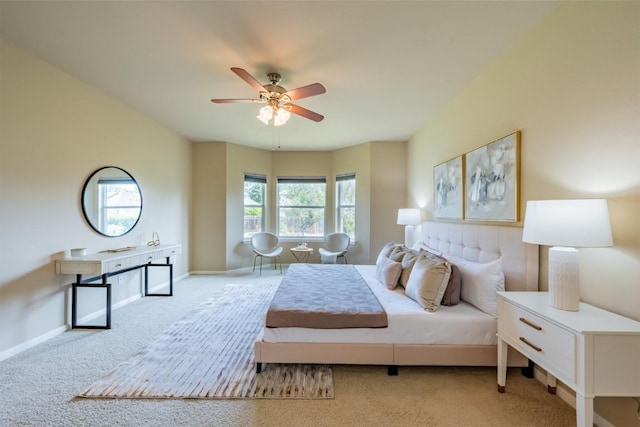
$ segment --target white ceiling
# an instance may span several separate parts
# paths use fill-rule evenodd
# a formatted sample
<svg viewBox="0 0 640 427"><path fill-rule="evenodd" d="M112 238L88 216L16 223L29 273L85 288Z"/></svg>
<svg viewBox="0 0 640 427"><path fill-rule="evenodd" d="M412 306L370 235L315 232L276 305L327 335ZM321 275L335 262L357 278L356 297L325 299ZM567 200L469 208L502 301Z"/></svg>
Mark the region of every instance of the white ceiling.
<svg viewBox="0 0 640 427"><path fill-rule="evenodd" d="M558 5L558 1L300 1L294 2L250 1L166 1L162 2L0 1L0 33L3 38L145 114L192 141L223 141L268 149L279 139L282 150L331 150L370 141L401 141L409 139L431 116L452 100L461 90ZM255 118L259 104L212 104L210 98L254 98L254 90L229 70L233 67L242 67L264 84L268 83L266 73L274 70L282 75L281 85L289 90L319 81L327 88L325 94L296 101L298 105L326 116L320 124L295 115L281 128L266 127Z"/></svg>

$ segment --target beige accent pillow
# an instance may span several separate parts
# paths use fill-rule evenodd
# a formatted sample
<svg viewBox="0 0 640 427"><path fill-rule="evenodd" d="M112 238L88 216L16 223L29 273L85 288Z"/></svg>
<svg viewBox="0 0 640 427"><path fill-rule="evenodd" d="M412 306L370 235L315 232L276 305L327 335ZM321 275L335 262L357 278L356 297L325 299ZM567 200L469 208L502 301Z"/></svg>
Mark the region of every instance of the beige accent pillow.
<svg viewBox="0 0 640 427"><path fill-rule="evenodd" d="M409 250L402 259L401 263L402 267L402 270L400 278L400 283L399 283L402 287L406 288L411 272L417 259L419 255L418 251L413 250Z"/></svg>
<svg viewBox="0 0 640 427"><path fill-rule="evenodd" d="M406 295L416 301L426 310L432 312L437 310L440 305L443 296L451 273L451 268L448 261L440 261L432 259L425 255L421 255L417 258L410 275L405 290Z"/></svg>
<svg viewBox="0 0 640 427"><path fill-rule="evenodd" d="M441 302L441 305L447 306L451 306L459 304L461 298L462 280L462 276L459 268L452 262L450 262L451 270L450 278ZM426 255L433 259L441 261L446 261L445 258L427 249Z"/></svg>
<svg viewBox="0 0 640 427"><path fill-rule="evenodd" d="M399 245L395 247L394 247L390 254L388 256L389 259L396 262L401 262L405 255L410 249L403 245Z"/></svg>
<svg viewBox="0 0 640 427"><path fill-rule="evenodd" d="M389 258L383 257L377 265L376 270L376 276L379 281L385 284L386 287L391 290L395 289L397 287L400 276L402 270L401 263L392 261Z"/></svg>
<svg viewBox="0 0 640 427"><path fill-rule="evenodd" d="M397 245L392 242L389 242L381 249L379 253L376 262L377 266L380 262L382 258L388 258L391 252Z"/></svg>

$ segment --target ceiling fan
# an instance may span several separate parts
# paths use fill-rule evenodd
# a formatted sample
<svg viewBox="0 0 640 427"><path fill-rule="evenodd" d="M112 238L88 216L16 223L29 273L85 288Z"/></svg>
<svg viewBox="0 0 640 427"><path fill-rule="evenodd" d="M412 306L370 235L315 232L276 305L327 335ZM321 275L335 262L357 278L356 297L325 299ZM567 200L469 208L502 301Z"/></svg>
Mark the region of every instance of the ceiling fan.
<svg viewBox="0 0 640 427"><path fill-rule="evenodd" d="M288 91L283 87L279 85L281 78L280 74L274 72L266 74L271 83L264 85L260 84L254 77L242 68L232 67L231 70L259 93L259 99L212 99L212 103L255 103L268 104L261 108L257 118L267 125L273 117L275 127L286 123L292 113L314 121L319 122L323 120L324 116L294 104L290 102L327 92L325 88L321 83L315 83Z"/></svg>

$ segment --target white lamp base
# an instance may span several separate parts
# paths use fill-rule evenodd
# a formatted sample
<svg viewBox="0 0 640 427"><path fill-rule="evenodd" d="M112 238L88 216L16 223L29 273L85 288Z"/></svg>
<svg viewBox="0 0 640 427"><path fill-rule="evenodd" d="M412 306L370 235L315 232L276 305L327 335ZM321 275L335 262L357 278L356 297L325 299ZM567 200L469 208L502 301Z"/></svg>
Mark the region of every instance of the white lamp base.
<svg viewBox="0 0 640 427"><path fill-rule="evenodd" d="M406 225L405 228L405 246L409 248L411 248L415 242L414 241L414 226L412 225Z"/></svg>
<svg viewBox="0 0 640 427"><path fill-rule="evenodd" d="M579 251L573 248L559 247L552 247L549 251L549 274L548 278L549 296L549 302L551 306L562 310L573 311L579 311L580 296L579 281Z"/></svg>

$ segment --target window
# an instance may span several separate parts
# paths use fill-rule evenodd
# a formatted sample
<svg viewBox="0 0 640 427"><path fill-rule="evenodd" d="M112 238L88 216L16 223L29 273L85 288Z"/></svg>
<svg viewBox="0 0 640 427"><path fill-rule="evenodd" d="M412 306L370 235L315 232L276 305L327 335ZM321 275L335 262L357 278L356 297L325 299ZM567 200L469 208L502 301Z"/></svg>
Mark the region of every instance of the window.
<svg viewBox="0 0 640 427"><path fill-rule="evenodd" d="M278 214L278 233L280 237L323 237L325 233L326 177L279 177L277 186Z"/></svg>
<svg viewBox="0 0 640 427"><path fill-rule="evenodd" d="M255 174L245 173L244 182L244 238L248 239L256 233L264 231L265 227L265 204L266 182L266 176Z"/></svg>
<svg viewBox="0 0 640 427"><path fill-rule="evenodd" d="M336 176L336 196L337 201L336 205L337 211L336 231L345 233L349 235L352 241L355 239L355 197L356 183L355 174L351 173Z"/></svg>
<svg viewBox="0 0 640 427"><path fill-rule="evenodd" d="M129 178L113 178L103 177L98 180L99 214L99 219L100 229L105 235L112 236L120 236L127 233L137 222L140 215L142 203L139 189L135 181Z"/></svg>

